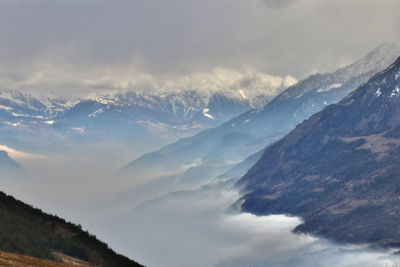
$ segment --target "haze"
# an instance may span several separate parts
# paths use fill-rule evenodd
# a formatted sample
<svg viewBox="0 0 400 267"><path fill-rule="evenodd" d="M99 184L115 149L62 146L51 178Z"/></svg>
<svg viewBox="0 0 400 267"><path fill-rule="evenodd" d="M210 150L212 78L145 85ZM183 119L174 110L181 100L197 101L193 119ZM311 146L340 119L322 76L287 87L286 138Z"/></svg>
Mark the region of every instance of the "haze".
<svg viewBox="0 0 400 267"><path fill-rule="evenodd" d="M195 91L210 94L228 91L237 93L239 101L265 96L268 101L311 74L331 72L356 61L383 43L400 43L400 1L393 0L147 0L0 0L0 88L55 99L73 100L64 105L68 107L88 96L91 101L100 93L114 94L127 91L150 92L160 95L167 92ZM393 250L373 250L363 245L345 245L310 235L293 233L293 229L302 223L302 219L284 214L267 216L258 216L239 212L236 205L242 194L234 185L248 168L232 175L229 171L238 163L284 136L292 128L253 138L252 132L233 133L215 145L216 149L188 163L183 155L179 167L156 177L135 172L123 178L119 171L127 164L167 142L179 140L175 124L162 129L174 138L155 139L147 145L142 139L117 140L113 135L110 139L78 139L85 129L72 124L65 126L67 134L56 128L46 146L39 145L42 150L24 149L25 144L12 146L0 140L0 150L4 150L26 170L22 176L2 178L2 191L51 213L80 224L119 252L148 266L163 267L191 266L195 267L286 266L393 266L400 263ZM96 109L83 116L88 121L106 110L107 103L95 103ZM202 119L215 120L208 106L197 110ZM45 136L48 124L59 126L53 121L33 122L44 126L40 136ZM207 127L200 123L189 130L208 134ZM192 170L197 175L192 182L180 183ZM200 150L203 143L186 139L177 148L191 142ZM341 82L326 86L325 92L342 87ZM263 110L259 108L245 114L252 119ZM19 124L7 121L7 127L18 130ZM239 147L239 138L249 138L249 143ZM242 125L254 123L245 117L239 117ZM137 144L146 147L147 151L132 148ZM239 127L238 120L225 127ZM210 174L209 167L221 172ZM187 151L188 158L198 151ZM174 117L166 122L182 121ZM72 129L83 131L74 134ZM232 152L226 147L235 146Z"/></svg>

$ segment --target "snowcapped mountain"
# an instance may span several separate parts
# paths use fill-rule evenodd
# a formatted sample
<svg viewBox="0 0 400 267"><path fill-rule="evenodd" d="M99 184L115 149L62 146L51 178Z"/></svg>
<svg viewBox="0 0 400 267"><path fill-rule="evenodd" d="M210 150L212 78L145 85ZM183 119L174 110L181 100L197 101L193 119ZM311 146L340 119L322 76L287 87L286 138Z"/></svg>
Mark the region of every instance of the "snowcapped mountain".
<svg viewBox="0 0 400 267"><path fill-rule="evenodd" d="M160 93L121 92L110 94L92 94L85 98L68 101L53 99L45 97L36 97L28 93L4 90L0 92L0 142L25 149L32 149L35 143L37 147L57 149L64 148L66 142L94 142L116 140L132 146L135 150L145 152L181 138L192 135L204 129L216 126L250 109L255 108L268 102L268 96L259 96L257 101L246 97L243 92L232 92L206 93L191 91Z"/></svg>
<svg viewBox="0 0 400 267"><path fill-rule="evenodd" d="M66 108L66 102L43 97L44 98L40 99L28 93L24 93L15 91L7 90L0 90L0 109L1 115L7 117L15 119L19 117L20 118L42 119L56 116L58 113L63 112Z"/></svg>
<svg viewBox="0 0 400 267"><path fill-rule="evenodd" d="M381 71L395 60L400 53L400 49L396 45L384 44L370 52L362 59L348 66L331 73L312 75L290 87L266 105L261 109L254 109L244 113L215 128L207 130L189 138L182 139L175 143L140 158L124 167L120 172L129 177L129 173L142 173L147 170L154 174L147 174L151 177L163 172L167 173L179 171L182 166L201 163L206 164L223 164L227 167L234 162L239 162L273 142L277 140L307 118L331 104L339 101L360 85L366 82L375 74Z"/></svg>
<svg viewBox="0 0 400 267"><path fill-rule="evenodd" d="M345 67L339 69L332 73L326 74L317 74L313 75L287 90L274 99L275 103L286 100L290 98L299 98L309 92L314 91L321 93L340 88L345 84L355 79L353 78L365 75L370 75L370 73L376 73L377 70L383 70L396 60L397 56L400 52L400 49L398 45L391 43L384 43L370 52L363 58Z"/></svg>
<svg viewBox="0 0 400 267"><path fill-rule="evenodd" d="M0 92L0 143L25 150L65 149L69 143L91 143L109 141L117 141L129 145L138 155L155 149L179 139L197 134L203 130L218 126L209 133L203 133L187 141L179 142L178 147L185 143L191 142L199 138L203 140L194 142L202 152L198 155L195 147L186 147L194 158L183 156L184 161L183 165L192 164L206 155L210 158L222 157L229 161L238 161L258 150L272 140L271 136L278 136L290 130L301 121L330 104L338 101L392 61L399 50L395 45L385 44L371 52L366 57L355 63L332 73L313 75L289 88L271 102L266 95L249 97L242 90L213 93L190 91L157 93L143 92L122 92L110 94L94 94L82 99L69 101L54 99L47 97L36 97L28 93L4 90ZM173 150L173 146L169 146L167 150Z"/></svg>
<svg viewBox="0 0 400 267"><path fill-rule="evenodd" d="M191 91L173 92L160 94L131 92L110 94L97 94L81 100L61 115L54 118L54 128L67 136L83 142L93 141L116 140L124 142L138 151L147 151L184 137L192 135L200 131L217 125L254 107L250 100L241 96L223 92L213 94ZM261 96L264 101L268 101L267 97Z"/></svg>
<svg viewBox="0 0 400 267"><path fill-rule="evenodd" d="M335 103L339 101L357 87L368 81L368 79L394 62L400 53L400 48L394 44L383 44L369 53L362 59L346 67L339 69L333 73L319 74L312 75L286 90L270 102L260 111L250 111L238 117L233 119L223 127L230 128L239 128L241 132L247 129L252 129L253 133L259 134L263 136L276 132L279 128L281 132L290 130L299 123L330 104Z"/></svg>
<svg viewBox="0 0 400 267"><path fill-rule="evenodd" d="M239 92L222 92L210 94L210 93L191 91L184 91L182 92L154 93L146 93L132 92L109 94L94 94L82 100L75 106L82 106L82 102L88 105L102 106L104 108L95 110L87 116L92 117L101 116L101 114L113 111L125 113L142 118L148 117L151 121L167 122L173 124L184 124L190 127L202 127L214 125L218 125L236 115L253 108L258 108L269 100L264 96L258 96L259 102L255 105L255 101L242 96ZM154 118L142 113L151 112L159 115ZM74 113L74 107L69 111Z"/></svg>
<svg viewBox="0 0 400 267"><path fill-rule="evenodd" d="M394 246L398 247L400 240L400 231L398 225L400 214L400 157L400 57L394 64L371 79L337 104L328 107L297 126L292 132L266 150L261 158L240 181L239 185L244 186L246 193L241 203L244 210L260 214L292 214L303 218L305 223L296 229L332 238L342 242L364 243Z"/></svg>
<svg viewBox="0 0 400 267"><path fill-rule="evenodd" d="M30 150L37 148L49 148L59 139L58 134L53 131L50 126L55 123L53 118L63 113L69 108L70 104L66 101L53 99L45 97L36 97L29 93L6 90L0 90L0 144L8 145L12 147Z"/></svg>

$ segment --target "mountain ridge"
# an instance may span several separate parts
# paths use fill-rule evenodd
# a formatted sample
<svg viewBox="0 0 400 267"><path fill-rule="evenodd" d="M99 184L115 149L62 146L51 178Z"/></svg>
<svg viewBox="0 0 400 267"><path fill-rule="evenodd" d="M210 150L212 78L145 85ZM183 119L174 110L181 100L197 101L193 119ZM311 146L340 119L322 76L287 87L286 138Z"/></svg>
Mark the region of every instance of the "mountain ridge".
<svg viewBox="0 0 400 267"><path fill-rule="evenodd" d="M232 142L222 147L218 152L222 161L226 160L233 161L241 161L284 135L305 119L332 103L336 103L357 87L368 80L371 76L389 65L397 58L397 54L400 50L397 45L385 44L368 53L365 57L350 65L332 73L313 75L288 88L261 109L254 109L246 112L214 128L203 131L191 137L185 138L143 156L125 166L121 170L124 174L135 173L138 162L144 162L154 170L158 166L163 171L179 170L179 166L183 165L192 164L200 160L207 161L207 156L221 143L226 143L226 139L233 134L238 133L243 135L241 142ZM353 67L359 65L366 66L362 70L355 71ZM341 85L328 90L320 90L339 83ZM373 69L375 64L378 69ZM143 172L137 170L138 174Z"/></svg>
<svg viewBox="0 0 400 267"><path fill-rule="evenodd" d="M369 243L383 245L400 246L400 233L397 222L399 218L400 162L398 158L400 151L400 57L392 65L377 74L338 103L329 106L302 123L286 136L267 149L259 161L241 179L237 185L243 188L244 196L239 202L243 211L247 211L259 214L271 214L282 213L300 216L304 219L304 223L296 228L296 231L308 232L343 242L360 243Z"/></svg>
<svg viewBox="0 0 400 267"><path fill-rule="evenodd" d="M109 266L141 266L141 265L123 256L116 253L108 247L108 245L100 241L94 236L82 230L81 226L70 223L56 216L47 214L38 209L24 203L0 191L0 241L0 250L5 252L16 253L48 260L55 260L56 258L54 251L61 255L70 256L88 262L92 265Z"/></svg>

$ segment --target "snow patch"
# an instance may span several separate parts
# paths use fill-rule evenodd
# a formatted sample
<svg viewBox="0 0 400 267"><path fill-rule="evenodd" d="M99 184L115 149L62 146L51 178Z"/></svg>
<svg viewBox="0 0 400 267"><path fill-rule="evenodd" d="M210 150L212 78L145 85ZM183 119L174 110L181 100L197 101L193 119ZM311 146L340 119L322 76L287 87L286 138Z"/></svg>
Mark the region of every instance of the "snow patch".
<svg viewBox="0 0 400 267"><path fill-rule="evenodd" d="M3 109L8 111L12 110L12 108L7 106L1 105L0 104L0 109Z"/></svg>
<svg viewBox="0 0 400 267"><path fill-rule="evenodd" d="M343 86L343 84L339 83L336 83L332 84L329 86L325 88L321 88L316 91L318 92L325 92L330 91L330 90L339 88Z"/></svg>
<svg viewBox="0 0 400 267"><path fill-rule="evenodd" d="M390 95L391 98L397 96L395 95L399 95L400 91L400 88L398 86L394 89L393 89Z"/></svg>
<svg viewBox="0 0 400 267"><path fill-rule="evenodd" d="M103 112L103 109L101 108L88 115L88 117L95 117Z"/></svg>
<svg viewBox="0 0 400 267"><path fill-rule="evenodd" d="M85 127L72 127L71 130L78 133L83 133L85 131Z"/></svg>
<svg viewBox="0 0 400 267"><path fill-rule="evenodd" d="M238 91L241 96L245 99L247 99L248 98L244 92L242 91L244 90L240 90Z"/></svg>
<svg viewBox="0 0 400 267"><path fill-rule="evenodd" d="M381 88L378 88L376 92L375 91L375 96L378 97L382 95Z"/></svg>
<svg viewBox="0 0 400 267"><path fill-rule="evenodd" d="M244 122L244 124L248 124L246 123L250 122L250 119L246 119Z"/></svg>
<svg viewBox="0 0 400 267"><path fill-rule="evenodd" d="M205 110L204 108L202 112L203 116L204 116L210 119L214 119L212 120L216 119L210 114L209 113L210 109L209 108L205 108Z"/></svg>
<svg viewBox="0 0 400 267"><path fill-rule="evenodd" d="M16 117L31 117L29 115L17 113L12 112L11 114Z"/></svg>
<svg viewBox="0 0 400 267"><path fill-rule="evenodd" d="M17 123L7 122L9 121L5 122L7 125L12 125L10 126L16 127L22 124L18 122Z"/></svg>

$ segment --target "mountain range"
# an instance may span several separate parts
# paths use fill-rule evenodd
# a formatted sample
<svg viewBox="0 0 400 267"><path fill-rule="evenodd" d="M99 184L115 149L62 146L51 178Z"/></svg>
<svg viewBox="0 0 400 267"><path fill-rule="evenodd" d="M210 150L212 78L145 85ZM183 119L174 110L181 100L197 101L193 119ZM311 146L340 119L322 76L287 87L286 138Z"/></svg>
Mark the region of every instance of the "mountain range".
<svg viewBox="0 0 400 267"><path fill-rule="evenodd" d="M119 171L120 175L134 178L141 176L155 178L162 174L173 174L182 173L187 166L195 168L201 165L205 166L220 167L220 174L277 140L293 129L296 125L327 106L340 100L375 74L381 71L395 61L400 50L398 46L393 44L383 44L369 53L362 59L350 65L331 73L312 75L287 89L260 109L254 109L237 116L217 127L203 131L191 137L182 139L154 152L146 154L125 166Z"/></svg>
<svg viewBox="0 0 400 267"><path fill-rule="evenodd" d="M145 93L131 92L107 94L92 94L87 97L68 101L40 96L36 97L31 94L7 90L2 90L0 94L0 143L23 150L65 150L69 142L82 143L93 143L114 140L124 143L132 147L140 153L156 148L183 137L192 135L204 129L217 126L223 122L250 109L260 107L269 101L267 95L260 95L249 99L243 92L224 91L213 93L190 91L159 93Z"/></svg>
<svg viewBox="0 0 400 267"><path fill-rule="evenodd" d="M101 211L103 207L107 207L112 213L121 214L144 201L159 197L168 192L179 190L191 190L208 183L216 178L220 180L239 179L252 167L263 154L267 147L277 141L302 121L301 116L305 119L328 105L328 103L337 102L358 85L366 82L367 78L389 66L396 58L400 51L396 45L385 44L370 52L362 59L346 67L332 73L313 75L289 88L276 98L267 104L262 109L252 110L236 117L218 127L206 130L194 136L182 139L159 150L145 155L132 162L117 172L116 176L136 185L120 192L100 204L96 209ZM327 84L343 82L343 86L321 92L321 88L329 87ZM310 103L315 103L314 107L307 105Z"/></svg>

